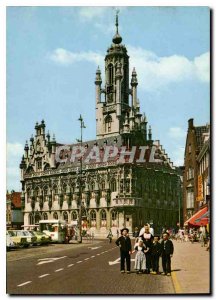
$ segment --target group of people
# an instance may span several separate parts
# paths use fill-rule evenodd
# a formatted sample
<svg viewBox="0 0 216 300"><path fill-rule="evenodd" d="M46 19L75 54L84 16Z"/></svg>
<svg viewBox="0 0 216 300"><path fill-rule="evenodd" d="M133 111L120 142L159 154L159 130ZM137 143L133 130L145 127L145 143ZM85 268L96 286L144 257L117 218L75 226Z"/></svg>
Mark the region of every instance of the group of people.
<svg viewBox="0 0 216 300"><path fill-rule="evenodd" d="M123 228L121 231L121 236L116 240L116 244L120 249L120 269L121 273L125 273L125 260L126 262L126 272L129 274L131 271L131 254L136 253L134 269L136 270L137 274L145 273L146 274L160 274L159 269L159 260L162 256L162 265L163 271L161 274L169 276L171 275L171 258L173 254L174 250L173 244L169 237L169 233L164 231L161 242L159 236L155 236L150 232L150 228L149 224L145 224L143 228L139 232L135 238L135 243L132 250L132 245L131 240L129 236L129 232L128 228Z"/></svg>

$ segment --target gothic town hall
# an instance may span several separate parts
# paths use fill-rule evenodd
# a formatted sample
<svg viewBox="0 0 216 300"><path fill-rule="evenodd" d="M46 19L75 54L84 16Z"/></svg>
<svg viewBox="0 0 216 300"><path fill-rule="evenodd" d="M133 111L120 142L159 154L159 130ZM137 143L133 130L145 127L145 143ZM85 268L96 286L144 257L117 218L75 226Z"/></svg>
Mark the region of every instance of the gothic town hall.
<svg viewBox="0 0 216 300"><path fill-rule="evenodd" d="M145 222L152 223L156 233L160 231L162 226L175 227L178 221L179 208L181 197L181 183L178 168L174 167L168 156L158 140L152 140L151 128L148 124L146 116L140 113L140 105L137 96L138 81L136 71L134 67L130 78L129 69L129 58L126 47L122 43L122 38L118 31L118 15L116 21L116 32L108 49L105 58L105 82L102 81L100 68L96 72L95 84L96 92L95 98L96 118L96 139L89 141L80 141L76 144L64 146L48 134L44 120L35 124L35 133L25 145L24 152L20 166L21 171L22 201L25 225L35 224L44 219L60 219L65 220L70 224L78 220L81 206L82 228L93 230L96 237L105 237L110 227L114 234L124 226L128 227L131 233L135 227L142 227ZM100 161L93 156L87 160L82 157L75 161L68 159L74 146L81 146L88 151L96 148L100 156L108 146L115 146L120 150L124 149L125 160L121 160L117 163L116 158ZM136 148L134 157L130 159L132 150Z"/></svg>

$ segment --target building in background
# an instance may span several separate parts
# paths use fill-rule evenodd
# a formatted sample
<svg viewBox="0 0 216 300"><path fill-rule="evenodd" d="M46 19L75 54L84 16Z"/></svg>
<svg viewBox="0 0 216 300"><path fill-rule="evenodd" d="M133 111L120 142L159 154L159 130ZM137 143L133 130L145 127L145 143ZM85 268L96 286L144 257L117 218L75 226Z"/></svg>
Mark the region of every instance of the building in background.
<svg viewBox="0 0 216 300"><path fill-rule="evenodd" d="M70 223L78 220L81 204L84 209L82 215L82 229L90 228L98 236L106 236L109 227L114 232L125 226L131 231L136 227L141 227L147 222L153 224L156 233L160 232L162 227L176 227L179 219L179 210L181 199L181 176L178 169L174 167L168 156L158 140L153 140L151 128L148 124L146 115L140 112L140 106L137 94L138 79L134 68L129 79L129 58L126 47L122 43L122 38L118 31L118 17L116 17L116 32L105 57L105 82L102 87L101 70L97 68L95 81L96 93L96 139L81 143L89 155L87 160L74 161L70 159L74 148L79 149L80 143L65 146L56 142L55 137L51 139L49 134L45 132L45 122L36 123L35 130L35 136L30 138L30 145L26 142L24 155L20 164L22 189L22 197L24 212L24 221L25 225L38 223L40 219L63 219ZM92 152L92 148L101 157L105 155L108 146L119 148L118 159L121 155L120 149L124 149L126 162L117 163L115 157L105 161L98 160ZM135 153L134 159L129 160L135 146L138 150L140 146L145 146L145 153L140 150ZM142 153L144 159L138 159Z"/></svg>
<svg viewBox="0 0 216 300"><path fill-rule="evenodd" d="M202 126L194 126L193 119L188 120L188 130L187 134L185 150L184 167L185 167L183 180L183 207L184 223L202 208L207 205L206 195L209 193L208 188L210 169L209 159L210 147L210 126L209 124Z"/></svg>
<svg viewBox="0 0 216 300"><path fill-rule="evenodd" d="M19 192L11 191L11 193L7 192L6 197L6 224L7 228L10 228L21 229L21 227L24 223L23 210L22 212L21 203L21 192Z"/></svg>

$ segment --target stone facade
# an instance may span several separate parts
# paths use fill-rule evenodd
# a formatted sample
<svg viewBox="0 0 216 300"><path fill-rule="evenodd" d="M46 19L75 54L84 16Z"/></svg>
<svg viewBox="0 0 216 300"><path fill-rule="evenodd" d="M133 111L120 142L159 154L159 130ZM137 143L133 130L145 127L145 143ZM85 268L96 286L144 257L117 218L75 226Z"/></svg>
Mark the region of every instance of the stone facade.
<svg viewBox="0 0 216 300"><path fill-rule="evenodd" d="M135 160L117 163L115 159L99 162L93 159L86 163L82 160L72 162L68 159L72 152L72 148L81 144L68 145L66 150L64 145L57 143L54 137L50 140L50 135L45 133L45 122L36 123L35 130L35 136L30 138L30 146L26 142L25 152L20 165L21 172L22 196L24 211L24 224L36 223L41 219L65 219L70 223L78 219L80 206L82 205L82 229L89 228L99 236L106 236L109 227L114 233L126 225L132 232L136 226L141 227L146 222L153 223L157 233L163 226L174 227L178 221L179 203L181 196L181 186L179 172L173 165L159 141L153 141L151 128L148 124L146 116L140 113L139 101L137 97L137 75L134 68L129 87L129 58L126 47L121 44L122 39L118 32L118 16L116 22L116 33L105 57L105 86L102 87L101 71L97 68L95 81L96 91L96 141L86 141L81 145L88 149L97 148L100 154L104 152L106 146L116 146L119 150L125 146L125 157L129 156L134 146L145 146L147 150L143 161ZM154 162L150 162L149 158L154 148ZM135 153L135 158L140 155L141 150ZM55 158L61 157L60 162Z"/></svg>

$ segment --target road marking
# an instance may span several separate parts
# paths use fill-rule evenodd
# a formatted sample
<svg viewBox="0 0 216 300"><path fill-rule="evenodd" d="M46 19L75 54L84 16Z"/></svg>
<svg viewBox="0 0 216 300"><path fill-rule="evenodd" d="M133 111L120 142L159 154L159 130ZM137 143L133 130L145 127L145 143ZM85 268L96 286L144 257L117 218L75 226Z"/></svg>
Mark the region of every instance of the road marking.
<svg viewBox="0 0 216 300"><path fill-rule="evenodd" d="M26 285L32 282L33 281L29 281L25 282L16 286L20 287Z"/></svg>
<svg viewBox="0 0 216 300"><path fill-rule="evenodd" d="M94 258L96 256L91 256L91 258Z"/></svg>
<svg viewBox="0 0 216 300"><path fill-rule="evenodd" d="M89 260L91 258L86 258L83 260Z"/></svg>
<svg viewBox="0 0 216 300"><path fill-rule="evenodd" d="M101 254L96 254L99 256Z"/></svg>
<svg viewBox="0 0 216 300"><path fill-rule="evenodd" d="M43 265L41 264L51 263L57 260L62 259L68 257L66 256L62 256L64 257L50 258L46 258L38 259L38 261L39 261L37 265Z"/></svg>
<svg viewBox="0 0 216 300"><path fill-rule="evenodd" d="M108 261L109 265L114 265L120 263L120 258L118 258L114 261L109 261L109 263ZM135 259L131 259L131 261L135 261Z"/></svg>
<svg viewBox="0 0 216 300"><path fill-rule="evenodd" d="M77 263L81 263L83 261L77 261L79 262L75 262Z"/></svg>
<svg viewBox="0 0 216 300"><path fill-rule="evenodd" d="M42 278L50 275L51 274L45 274L38 276L38 278Z"/></svg>
<svg viewBox="0 0 216 300"><path fill-rule="evenodd" d="M65 269L61 268L56 270L55 271L55 272L59 272Z"/></svg>
<svg viewBox="0 0 216 300"><path fill-rule="evenodd" d="M94 250L100 248L102 246L97 246L99 247L87 247L90 249Z"/></svg>
<svg viewBox="0 0 216 300"><path fill-rule="evenodd" d="M178 280L175 272L173 272L175 271L171 272L171 275L174 287L176 293L178 293L178 294L183 292L180 284Z"/></svg>
<svg viewBox="0 0 216 300"><path fill-rule="evenodd" d="M75 264L69 264L68 267L70 267L74 265Z"/></svg>

